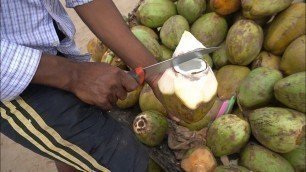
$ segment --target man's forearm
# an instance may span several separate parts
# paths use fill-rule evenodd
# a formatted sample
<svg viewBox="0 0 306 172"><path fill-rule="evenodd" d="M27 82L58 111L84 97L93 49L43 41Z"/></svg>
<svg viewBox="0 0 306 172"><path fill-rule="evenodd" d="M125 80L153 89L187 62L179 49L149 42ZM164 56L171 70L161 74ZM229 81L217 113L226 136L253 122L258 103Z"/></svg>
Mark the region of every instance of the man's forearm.
<svg viewBox="0 0 306 172"><path fill-rule="evenodd" d="M42 54L42 56L39 65L35 74L31 82L32 83L45 85L54 87L69 91L71 91L71 84L74 78L75 78L76 70L76 63L78 62L75 62L66 58L48 54Z"/></svg>
<svg viewBox="0 0 306 172"><path fill-rule="evenodd" d="M108 0L95 0L85 5L77 6L75 9L76 11L82 19L97 37L100 39L121 58L128 65L133 68L141 66L144 67L157 62L154 58L144 47L131 32L124 21L120 13L113 2L114 1Z"/></svg>

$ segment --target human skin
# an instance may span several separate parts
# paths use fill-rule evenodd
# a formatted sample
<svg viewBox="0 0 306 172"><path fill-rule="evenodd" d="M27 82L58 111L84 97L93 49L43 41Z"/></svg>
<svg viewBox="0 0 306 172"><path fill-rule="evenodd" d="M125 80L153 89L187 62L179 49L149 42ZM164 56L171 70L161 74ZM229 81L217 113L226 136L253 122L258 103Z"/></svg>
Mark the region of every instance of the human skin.
<svg viewBox="0 0 306 172"><path fill-rule="evenodd" d="M137 86L136 80L126 73L128 72L104 63L99 63L89 62L81 63L57 56L48 54L43 54L40 63L31 83L40 84L58 88L71 92L86 103L98 106L104 110L108 110L111 109L118 99L124 99L129 91L133 91ZM86 4L75 7L75 10L84 22L95 35L130 67L134 69L137 67L145 67L157 62L153 56L149 52L136 38L129 29L112 0L95 0ZM160 76L156 75L145 80L153 89L155 94L159 97L159 92L157 88L157 82Z"/></svg>

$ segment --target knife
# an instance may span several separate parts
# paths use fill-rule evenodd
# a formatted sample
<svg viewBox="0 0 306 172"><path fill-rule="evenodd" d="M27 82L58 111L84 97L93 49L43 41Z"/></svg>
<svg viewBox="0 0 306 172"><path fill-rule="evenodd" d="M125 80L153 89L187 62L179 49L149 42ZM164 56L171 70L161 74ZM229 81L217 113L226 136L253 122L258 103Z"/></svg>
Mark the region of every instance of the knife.
<svg viewBox="0 0 306 172"><path fill-rule="evenodd" d="M138 67L134 70L128 72L128 74L135 78L139 85L143 85L141 84L143 83L145 78L155 75L169 68L185 62L191 60L195 58L201 58L203 54L207 54L213 52L221 47L211 47L209 48L200 48L181 54L175 57L173 57L169 59L152 65L142 68L143 67Z"/></svg>

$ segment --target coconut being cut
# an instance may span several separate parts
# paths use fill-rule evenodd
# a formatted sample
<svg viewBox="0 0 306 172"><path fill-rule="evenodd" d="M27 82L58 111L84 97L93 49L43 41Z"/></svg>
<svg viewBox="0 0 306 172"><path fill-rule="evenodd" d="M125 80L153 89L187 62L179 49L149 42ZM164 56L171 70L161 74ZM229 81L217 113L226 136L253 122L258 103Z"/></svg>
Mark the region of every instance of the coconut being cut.
<svg viewBox="0 0 306 172"><path fill-rule="evenodd" d="M218 84L214 74L209 65L203 60L199 58L200 59L194 59L175 66L166 70L158 82L158 87L163 96L165 104L164 105L170 115L174 116L183 121L187 123L191 123L196 122L202 119L212 106L214 102L216 97L217 89ZM173 55L174 58L179 55L199 48L205 48L205 46L201 43L189 32L185 31Z"/></svg>

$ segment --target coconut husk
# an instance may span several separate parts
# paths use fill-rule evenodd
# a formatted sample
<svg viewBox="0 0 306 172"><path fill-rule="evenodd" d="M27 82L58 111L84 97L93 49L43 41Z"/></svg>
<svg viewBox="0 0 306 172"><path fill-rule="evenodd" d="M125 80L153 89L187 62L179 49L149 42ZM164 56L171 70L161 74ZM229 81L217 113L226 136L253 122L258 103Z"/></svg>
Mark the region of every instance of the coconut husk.
<svg viewBox="0 0 306 172"><path fill-rule="evenodd" d="M168 140L168 144L169 148L173 150L175 157L179 160L181 160L188 150L194 147L202 145L206 145L206 136L207 130L208 128L206 127L198 131L192 131L185 127L173 123L169 126Z"/></svg>

